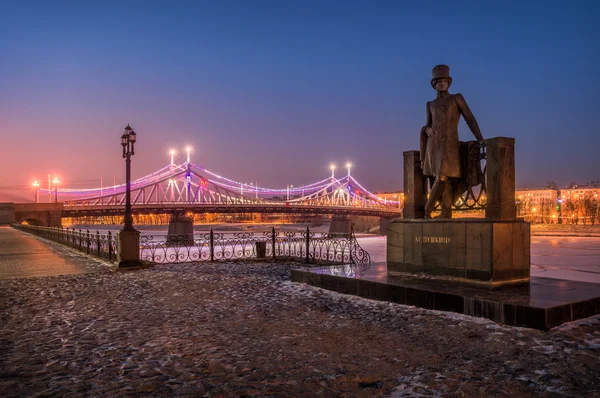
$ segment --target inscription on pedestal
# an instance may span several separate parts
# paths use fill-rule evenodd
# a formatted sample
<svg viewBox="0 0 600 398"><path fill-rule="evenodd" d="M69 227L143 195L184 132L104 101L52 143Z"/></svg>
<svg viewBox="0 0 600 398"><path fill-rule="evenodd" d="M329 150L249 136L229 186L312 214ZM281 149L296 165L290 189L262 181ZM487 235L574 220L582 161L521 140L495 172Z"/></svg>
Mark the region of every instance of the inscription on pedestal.
<svg viewBox="0 0 600 398"><path fill-rule="evenodd" d="M420 243L434 243L449 244L453 238L449 237L439 237L431 236L433 237L425 236L418 236L416 237L415 238L415 242Z"/></svg>

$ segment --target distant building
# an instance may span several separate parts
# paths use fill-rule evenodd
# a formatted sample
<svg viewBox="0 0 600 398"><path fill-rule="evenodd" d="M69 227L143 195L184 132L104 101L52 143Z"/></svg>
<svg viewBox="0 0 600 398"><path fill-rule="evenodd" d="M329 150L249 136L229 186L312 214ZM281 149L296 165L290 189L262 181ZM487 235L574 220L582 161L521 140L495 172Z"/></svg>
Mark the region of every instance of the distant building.
<svg viewBox="0 0 600 398"><path fill-rule="evenodd" d="M515 194L517 213L517 217L523 217L530 221L539 222L556 223L559 215L559 208L560 191L556 189L546 188L526 188L522 189L516 189Z"/></svg>
<svg viewBox="0 0 600 398"><path fill-rule="evenodd" d="M553 223L563 219L559 222L575 222L579 221L585 223L589 219L598 219L598 201L600 198L600 186L594 185L575 185L569 188L564 188L560 190L548 188L532 188L518 189L515 191L518 217L525 217L528 221L536 222ZM590 203L589 199L595 200Z"/></svg>
<svg viewBox="0 0 600 398"><path fill-rule="evenodd" d="M563 200L571 199L573 200L582 199L586 197L586 196L590 196L598 198L600 195L600 187L596 186L584 185L576 185L571 188L565 188L560 190L560 198Z"/></svg>

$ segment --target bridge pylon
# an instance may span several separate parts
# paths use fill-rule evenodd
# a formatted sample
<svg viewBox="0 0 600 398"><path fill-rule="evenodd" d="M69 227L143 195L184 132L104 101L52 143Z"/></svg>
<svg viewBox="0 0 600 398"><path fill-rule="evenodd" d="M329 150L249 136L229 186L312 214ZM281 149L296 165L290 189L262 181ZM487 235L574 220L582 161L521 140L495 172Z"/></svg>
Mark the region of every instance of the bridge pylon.
<svg viewBox="0 0 600 398"><path fill-rule="evenodd" d="M189 215L183 212L171 213L171 218L168 226L167 243L174 244L180 243L183 245L189 245L194 243L193 219L194 220L193 214Z"/></svg>

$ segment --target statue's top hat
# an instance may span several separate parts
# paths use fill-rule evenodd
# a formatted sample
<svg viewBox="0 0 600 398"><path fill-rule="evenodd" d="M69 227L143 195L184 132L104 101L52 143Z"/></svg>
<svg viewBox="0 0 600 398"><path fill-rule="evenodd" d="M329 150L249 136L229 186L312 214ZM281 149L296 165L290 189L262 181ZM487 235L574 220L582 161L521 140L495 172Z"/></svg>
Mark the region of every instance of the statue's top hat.
<svg viewBox="0 0 600 398"><path fill-rule="evenodd" d="M450 76L450 70L449 66L441 64L436 66L432 69L432 77L431 84L434 89L435 89L435 82L437 79L444 78L448 79L449 87L452 83L452 79Z"/></svg>

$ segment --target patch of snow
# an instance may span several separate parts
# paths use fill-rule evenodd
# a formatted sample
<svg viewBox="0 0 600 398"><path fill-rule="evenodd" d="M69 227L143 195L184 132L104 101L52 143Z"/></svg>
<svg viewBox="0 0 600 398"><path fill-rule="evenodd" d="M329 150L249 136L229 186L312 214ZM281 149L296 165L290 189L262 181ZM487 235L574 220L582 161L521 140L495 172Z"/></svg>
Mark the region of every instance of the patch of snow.
<svg viewBox="0 0 600 398"><path fill-rule="evenodd" d="M600 324L600 315L596 315L594 316L578 320L572 322L568 322L554 328L551 330L558 331L566 331L574 329L584 325L588 326L592 326Z"/></svg>

